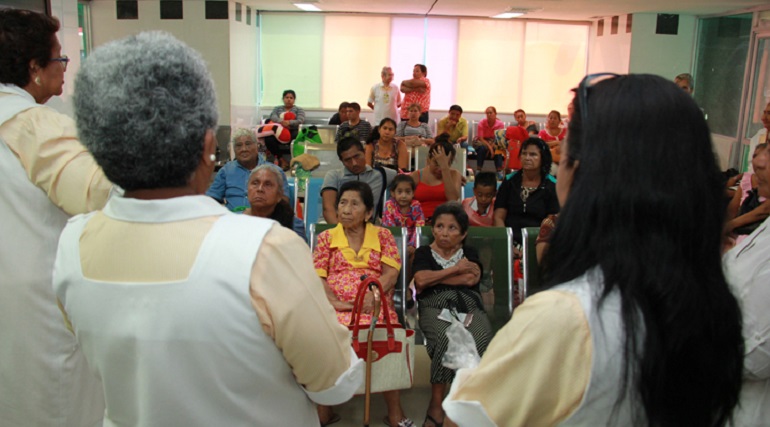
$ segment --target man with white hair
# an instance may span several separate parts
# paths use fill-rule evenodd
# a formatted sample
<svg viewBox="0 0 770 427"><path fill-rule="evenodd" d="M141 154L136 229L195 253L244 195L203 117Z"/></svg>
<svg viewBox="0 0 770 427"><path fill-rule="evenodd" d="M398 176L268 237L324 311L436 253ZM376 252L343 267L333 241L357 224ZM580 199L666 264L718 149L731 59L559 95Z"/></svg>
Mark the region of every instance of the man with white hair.
<svg viewBox="0 0 770 427"><path fill-rule="evenodd" d="M401 95L398 87L393 82L394 74L391 67L383 66L381 73L381 82L376 84L371 88L367 105L374 110L374 125L377 126L384 118L388 117L396 121L398 117L397 108L401 107Z"/></svg>

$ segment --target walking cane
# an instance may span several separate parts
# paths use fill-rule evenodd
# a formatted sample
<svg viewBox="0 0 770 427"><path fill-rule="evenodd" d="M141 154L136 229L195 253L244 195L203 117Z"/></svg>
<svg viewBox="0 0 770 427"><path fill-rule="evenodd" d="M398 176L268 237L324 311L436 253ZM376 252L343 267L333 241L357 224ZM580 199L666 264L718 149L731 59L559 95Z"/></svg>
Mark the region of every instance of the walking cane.
<svg viewBox="0 0 770 427"><path fill-rule="evenodd" d="M364 427L369 427L370 417L371 380L372 358L372 347L373 337L380 310L380 295L378 286L376 284L376 279L369 279L372 281L368 285L373 294L374 300L374 309L367 337L367 343L365 383L365 394Z"/></svg>

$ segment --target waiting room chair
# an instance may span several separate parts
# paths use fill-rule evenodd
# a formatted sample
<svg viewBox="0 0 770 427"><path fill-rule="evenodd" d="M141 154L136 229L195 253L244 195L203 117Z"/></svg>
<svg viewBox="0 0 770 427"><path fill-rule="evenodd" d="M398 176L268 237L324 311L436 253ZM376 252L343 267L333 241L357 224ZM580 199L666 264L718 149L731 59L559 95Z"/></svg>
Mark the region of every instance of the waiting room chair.
<svg viewBox="0 0 770 427"><path fill-rule="evenodd" d="M337 148L336 144L305 144L305 153L310 154L318 158L320 163L319 167L312 171L310 176L314 177L323 178L329 170L343 168L343 165L337 154L336 148Z"/></svg>
<svg viewBox="0 0 770 427"><path fill-rule="evenodd" d="M523 253L521 262L523 277L522 283L519 287L522 302L529 296L541 290L542 286L540 268L537 258L536 251L536 241L541 227L527 227L522 229L522 244Z"/></svg>
<svg viewBox="0 0 770 427"><path fill-rule="evenodd" d="M313 177L305 180L305 187L303 211L303 219L306 231L310 229L310 225L323 221L323 206L321 192L323 182L323 178ZM307 234L308 238L311 234Z"/></svg>

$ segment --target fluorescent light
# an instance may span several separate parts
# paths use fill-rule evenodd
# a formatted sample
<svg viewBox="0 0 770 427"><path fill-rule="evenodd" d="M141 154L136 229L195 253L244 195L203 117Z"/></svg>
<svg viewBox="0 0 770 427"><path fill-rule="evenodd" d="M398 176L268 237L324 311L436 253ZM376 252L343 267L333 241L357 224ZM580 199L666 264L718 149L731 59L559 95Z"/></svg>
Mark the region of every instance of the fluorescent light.
<svg viewBox="0 0 770 427"><path fill-rule="evenodd" d="M304 11L313 12L319 12L321 11L315 4L311 3L293 3L295 6Z"/></svg>
<svg viewBox="0 0 770 427"><path fill-rule="evenodd" d="M497 15L491 16L491 18L504 19L516 18L525 14L524 12L506 12Z"/></svg>

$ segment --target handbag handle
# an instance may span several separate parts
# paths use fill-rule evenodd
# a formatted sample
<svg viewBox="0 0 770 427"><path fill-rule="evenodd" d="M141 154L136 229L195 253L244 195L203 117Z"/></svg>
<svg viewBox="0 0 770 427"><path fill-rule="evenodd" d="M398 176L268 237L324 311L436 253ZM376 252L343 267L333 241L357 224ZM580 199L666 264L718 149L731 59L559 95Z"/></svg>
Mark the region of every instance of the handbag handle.
<svg viewBox="0 0 770 427"><path fill-rule="evenodd" d="M362 281L359 286L358 290L352 311L351 321L348 327L352 328L352 346L355 351L359 351L359 345L358 338L360 327L359 321L363 305L364 297L367 290L376 286L380 292L381 298L385 298L381 283L375 278L362 276ZM392 351L395 350L395 336L392 325L390 321L390 314L388 304L383 302L382 306L382 310L384 321L387 331L388 350ZM373 322L376 323L377 319L373 317Z"/></svg>

